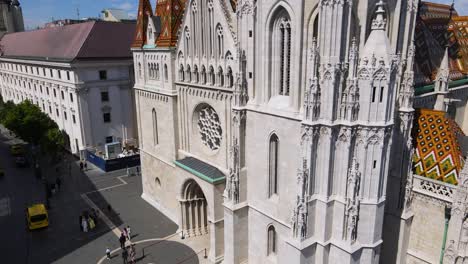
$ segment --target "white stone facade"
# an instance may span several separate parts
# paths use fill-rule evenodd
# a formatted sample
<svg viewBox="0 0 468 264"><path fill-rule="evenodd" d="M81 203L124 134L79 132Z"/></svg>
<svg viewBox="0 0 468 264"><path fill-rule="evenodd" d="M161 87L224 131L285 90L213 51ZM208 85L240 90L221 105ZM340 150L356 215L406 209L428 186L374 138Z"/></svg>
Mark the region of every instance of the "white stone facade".
<svg viewBox="0 0 468 264"><path fill-rule="evenodd" d="M176 47L164 48L147 41L142 48L134 48L135 82L138 129L142 159L143 197L176 222L184 233L190 235L209 233L211 240L209 258L213 261L232 264L242 263L378 263L382 249L387 186L390 180L388 191L404 192L410 161L413 88L412 70L414 51L411 44L418 1L355 1L299 0L266 1L238 0L235 7L228 1L194 0L187 1ZM180 165L180 161L189 156L224 173L225 181L212 182L203 175ZM394 194L390 199L398 220L405 205ZM146 33L153 32L154 20L150 19ZM390 157L391 151L404 153Z"/></svg>
<svg viewBox="0 0 468 264"><path fill-rule="evenodd" d="M121 141L134 138L134 110L131 86L133 85L131 72L132 60L112 61L72 62L50 62L39 60L0 58L1 93L4 101L11 101L18 103L25 100L29 100L38 106L45 113L58 124L59 128L68 134L71 152L78 154L87 147L95 147L103 151L106 141ZM108 122L103 118L106 113L111 114Z"/></svg>

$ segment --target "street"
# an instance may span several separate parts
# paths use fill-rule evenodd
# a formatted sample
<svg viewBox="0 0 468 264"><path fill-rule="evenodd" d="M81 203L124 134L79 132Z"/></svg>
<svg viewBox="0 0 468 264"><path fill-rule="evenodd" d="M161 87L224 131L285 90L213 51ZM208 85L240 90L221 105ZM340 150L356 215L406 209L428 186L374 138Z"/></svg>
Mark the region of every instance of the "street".
<svg viewBox="0 0 468 264"><path fill-rule="evenodd" d="M53 166L44 170L50 183L60 176L62 180L61 189L50 198L49 227L40 230L28 231L26 223L25 210L28 205L37 202L45 203L45 190L43 182L35 177L31 168L16 168L8 147L8 140L4 135L0 135L0 166L5 170L5 176L0 179L0 232L3 236L0 244L2 263L23 263L27 264L58 263L123 263L120 254L118 236L125 226L130 225L132 230L132 242L136 243L138 263L202 263L204 248L199 241L186 239L181 243L175 224L140 198L141 192L141 176L127 177L125 170L108 173L104 173L89 165L89 170L84 173L80 171L77 159L68 154L57 173ZM79 224L79 215L86 210L90 211L91 207L100 208L100 215L96 228L87 233L81 232ZM112 260L102 260L108 246L113 252ZM109 213L108 204L112 209Z"/></svg>

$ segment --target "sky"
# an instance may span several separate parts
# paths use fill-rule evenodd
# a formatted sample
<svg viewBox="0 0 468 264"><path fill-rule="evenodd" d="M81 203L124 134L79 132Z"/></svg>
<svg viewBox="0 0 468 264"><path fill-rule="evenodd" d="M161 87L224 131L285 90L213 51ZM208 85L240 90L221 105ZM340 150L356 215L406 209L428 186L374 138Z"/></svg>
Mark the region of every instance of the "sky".
<svg viewBox="0 0 468 264"><path fill-rule="evenodd" d="M20 0L23 11L25 25L27 29L33 29L46 23L51 21L52 19L59 19L70 18L74 19L78 17L77 10L79 10L80 18L91 17L98 17L104 8L117 8L122 9L128 12L130 16L136 16L138 5L138 0ZM455 0L455 7L460 15L468 15L468 0ZM432 2L450 4L453 0L429 0ZM155 6L155 0L150 0L153 7Z"/></svg>
<svg viewBox="0 0 468 264"><path fill-rule="evenodd" d="M46 23L52 20L68 18L75 19L78 17L77 10L79 10L80 18L93 17L98 17L103 9L108 8L117 8L122 9L129 13L129 15L135 17L138 7L138 0L19 0L22 7L25 26L28 29L33 29ZM151 0L151 4L154 6L156 0Z"/></svg>

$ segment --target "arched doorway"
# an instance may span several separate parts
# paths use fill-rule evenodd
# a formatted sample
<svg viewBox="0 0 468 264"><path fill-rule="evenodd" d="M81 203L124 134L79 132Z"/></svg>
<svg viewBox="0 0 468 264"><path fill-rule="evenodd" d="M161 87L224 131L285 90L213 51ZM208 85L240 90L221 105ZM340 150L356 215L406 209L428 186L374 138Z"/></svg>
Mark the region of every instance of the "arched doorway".
<svg viewBox="0 0 468 264"><path fill-rule="evenodd" d="M208 233L207 207L207 203L203 192L198 184L193 180L189 180L183 185L182 192L180 201L181 207L181 228L186 236L194 236L206 234Z"/></svg>

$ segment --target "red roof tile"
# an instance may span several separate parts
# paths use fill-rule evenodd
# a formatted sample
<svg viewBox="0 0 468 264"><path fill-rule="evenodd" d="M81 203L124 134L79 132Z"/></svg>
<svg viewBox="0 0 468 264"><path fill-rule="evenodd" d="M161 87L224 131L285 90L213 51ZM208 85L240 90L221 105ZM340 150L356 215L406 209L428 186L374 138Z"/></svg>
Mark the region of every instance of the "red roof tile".
<svg viewBox="0 0 468 264"><path fill-rule="evenodd" d="M122 23L98 21L87 22L59 27L7 34L0 41L0 48L4 57L27 58L31 58L40 60L63 61L99 59L132 58L130 48L135 32L135 23Z"/></svg>

